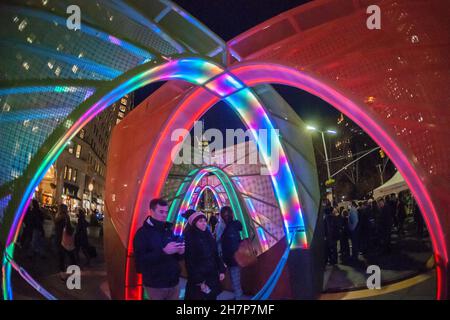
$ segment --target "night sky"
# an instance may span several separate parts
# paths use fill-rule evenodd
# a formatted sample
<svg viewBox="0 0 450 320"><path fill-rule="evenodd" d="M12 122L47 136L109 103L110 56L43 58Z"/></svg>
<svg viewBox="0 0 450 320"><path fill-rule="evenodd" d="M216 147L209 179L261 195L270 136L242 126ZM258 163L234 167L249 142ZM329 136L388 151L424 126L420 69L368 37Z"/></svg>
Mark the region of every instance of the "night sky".
<svg viewBox="0 0 450 320"><path fill-rule="evenodd" d="M265 21L278 14L310 1L306 0L193 0L175 0L174 2L198 19L223 39L227 41L256 25ZM294 109L305 122L331 128L336 122L338 112L324 101L308 93L295 88L278 85L274 87ZM221 102L209 110L204 116L205 128L217 128L223 131L227 128L245 128L236 114L225 103ZM135 101L136 105L163 84L158 82L136 91Z"/></svg>

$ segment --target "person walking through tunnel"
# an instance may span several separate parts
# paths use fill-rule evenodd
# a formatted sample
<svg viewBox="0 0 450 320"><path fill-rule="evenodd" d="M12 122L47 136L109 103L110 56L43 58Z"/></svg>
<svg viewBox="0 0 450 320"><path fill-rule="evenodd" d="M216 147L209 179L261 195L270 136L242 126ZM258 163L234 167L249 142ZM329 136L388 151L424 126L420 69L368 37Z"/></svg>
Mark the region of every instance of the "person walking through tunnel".
<svg viewBox="0 0 450 320"><path fill-rule="evenodd" d="M85 211L80 208L78 212L78 222L76 227L75 238L76 255L77 261L80 261L79 255L80 249L82 252L86 259L85 266L89 266L91 257L89 250L89 244L87 231L88 223L85 217Z"/></svg>
<svg viewBox="0 0 450 320"><path fill-rule="evenodd" d="M217 213L212 213L209 219L209 221L208 223L210 227L211 233L213 233L214 235L215 229L215 228L218 222Z"/></svg>
<svg viewBox="0 0 450 320"><path fill-rule="evenodd" d="M241 269L233 255L238 251L241 240L240 232L242 231L243 227L240 221L234 219L233 210L228 206L221 207L220 215L226 225L220 240L221 243L223 260L229 270L233 290L236 300L241 300L243 297L243 291L241 285Z"/></svg>
<svg viewBox="0 0 450 320"><path fill-rule="evenodd" d="M220 282L224 279L225 266L219 256L215 240L207 226L207 216L201 212L190 212L186 217L190 228L184 233L185 241L185 260L187 272L187 282L186 287L185 300L216 300L218 296L222 291Z"/></svg>
<svg viewBox="0 0 450 320"><path fill-rule="evenodd" d="M222 257L222 250L221 241L222 235L225 229L225 223L220 214L217 214L217 223L213 234L215 238L218 250L219 256Z"/></svg>
<svg viewBox="0 0 450 320"><path fill-rule="evenodd" d="M59 266L60 277L63 281L67 278L66 267L66 257L68 257L71 265L76 265L75 249L73 236L74 232L74 228L71 224L69 215L68 214L68 207L64 204L60 204L59 209L55 217L55 243L57 250L58 254Z"/></svg>
<svg viewBox="0 0 450 320"><path fill-rule="evenodd" d="M167 222L168 208L168 202L162 199L157 198L150 201L149 209L151 214L145 219L143 224L137 231L133 240L133 246L137 272L142 274L143 284L144 288L149 299L154 300L178 300L179 296L179 282L180 270L179 261L184 253L185 247L183 242L178 242L173 239L173 224Z"/></svg>

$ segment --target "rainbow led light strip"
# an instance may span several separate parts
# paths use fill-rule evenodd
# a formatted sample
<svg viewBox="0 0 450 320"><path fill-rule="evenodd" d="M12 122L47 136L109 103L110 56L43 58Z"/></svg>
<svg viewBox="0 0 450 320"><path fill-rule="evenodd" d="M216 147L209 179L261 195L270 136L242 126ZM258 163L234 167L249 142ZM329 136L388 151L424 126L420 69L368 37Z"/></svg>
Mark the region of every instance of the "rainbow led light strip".
<svg viewBox="0 0 450 320"><path fill-rule="evenodd" d="M215 95L205 95L205 88L198 88L185 98L172 115L159 137L154 146L155 149L161 149L167 147L165 141L172 131L181 127L188 130L192 128L194 121L198 120L201 116L206 111L222 98L218 92L226 92L228 89L220 89L224 85L236 84L235 90L232 95L240 92L240 81L223 81L224 77L217 77L210 81L216 83L212 86L205 82L208 92L218 89ZM146 208L148 204L143 202L144 195L150 192L155 196L161 193L164 182L172 163L167 158L158 153L152 153L149 160L143 176L142 181L135 205L129 234L128 257L132 257L132 240L137 228L138 220L142 208ZM296 235L294 241L289 243L294 248L308 248L307 239L304 227L303 219L298 197L295 199L288 197L282 195L286 193L282 188L289 189L294 186L294 178L291 176L287 182L277 181L282 175L280 175L272 179L276 197L290 200L294 200L292 204L293 210L287 210L289 206L283 205L279 205L285 222L284 226L288 225L287 234L291 233ZM126 265L126 290L125 295L126 299L132 298L135 299L141 297L142 287L138 287L137 293L131 288L130 283L135 281L130 272L130 258L128 258ZM247 127L256 129L264 124L250 121L249 117L241 116L241 118ZM157 185L150 191L145 189L154 176L154 168L158 168L157 173L160 178L159 182L153 181ZM286 158L277 160L285 175L291 175L291 173ZM228 102L235 111L243 111L246 107L234 105L234 101L245 104L247 102L240 99L229 99ZM255 97L254 103L246 106L250 108L260 105ZM259 112L265 114L264 109L259 108ZM187 114L191 114L191 118L185 119ZM270 121L266 121L265 124L269 124L272 129ZM279 201L285 205L287 200ZM247 90L247 95L251 95L251 91ZM277 137L275 144L280 142ZM183 123L182 127L179 123ZM265 119L268 119L267 114Z"/></svg>
<svg viewBox="0 0 450 320"><path fill-rule="evenodd" d="M276 131L262 105L250 89L246 88L239 91L225 98L226 102L235 107L237 112L245 124L248 124L254 140L258 142L258 150L269 170L276 197L278 201L284 222L285 234L287 235L295 231L296 238L292 242L292 248L307 248L307 240L301 207L295 181L287 159L278 136L274 134ZM266 129L271 142L268 146L266 139L258 139L258 129ZM274 167L274 161L278 160L278 168ZM273 159L274 150L277 158Z"/></svg>
<svg viewBox="0 0 450 320"><path fill-rule="evenodd" d="M99 113L126 94L150 83L163 80L178 79L188 81L198 85L201 85L209 79L221 73L224 70L217 65L198 58L185 58L187 59L174 60L159 66L152 66L153 62L142 66L143 69L147 65L146 71L141 72L120 84L104 96L93 95L90 99L93 103L91 107L79 118L75 121L69 116L63 123L68 129L65 133L50 150L37 170L30 181L24 193L15 213L7 239L4 252L13 257L14 251L14 244L18 236L23 219L32 197L34 190L50 167L62 152L69 141L75 137L79 130L82 128ZM11 273L11 265L4 255L2 266L3 274L3 293L4 299L8 300L12 299L12 291L10 279ZM62 87L58 86L58 88L63 88L63 91L70 90L71 87ZM56 92L57 87L53 87Z"/></svg>
<svg viewBox="0 0 450 320"><path fill-rule="evenodd" d="M198 193L197 198L195 202L194 209L196 209L197 208L202 195L206 190L210 190L212 193L216 202L217 202L218 206L221 207L223 206L225 202L224 201L219 195L213 186L207 185L206 184Z"/></svg>
<svg viewBox="0 0 450 320"><path fill-rule="evenodd" d="M439 225L439 219L433 202L422 180L404 152L393 139L386 129L381 126L373 116L344 95L325 83L316 79L308 74L284 65L267 63L250 62L232 66L230 72L236 76L247 86L251 87L264 84L281 84L301 89L322 99L347 116L365 131L387 154L401 173L415 197L426 221L434 249L437 268L437 277L438 281L437 296L439 300L442 296L442 270L448 263L445 238Z"/></svg>
<svg viewBox="0 0 450 320"><path fill-rule="evenodd" d="M207 90L216 90L216 95L224 98L239 115L246 125L253 130L260 128L273 128L267 115L258 100L249 89L243 88L240 81L236 79L232 80L228 76L218 77L225 70L218 65L199 58L180 58L155 67L156 61L146 63L130 73L135 75L124 81L121 76L111 84L117 86L106 94L98 92L82 104L83 108L90 105L80 118L72 119L73 115L69 116L63 124L68 129L46 155L40 166L31 179L16 210L7 239L5 250L12 258L14 251L14 243L17 238L23 218L35 189L47 171L64 149L66 145L78 132L83 127L99 113L126 94L150 83L163 80L177 79L187 81L202 86L208 87ZM277 198L278 197L281 211L285 220L286 233L297 231L298 236L292 247L307 247L307 242L301 210L293 176L285 157L280 142L277 137L277 146L280 156L280 169L277 173L272 170L272 180ZM3 294L5 299L12 299L11 277L11 265L5 257L2 264L3 273ZM130 298L128 282L129 278L129 261L132 250L132 239L135 232L138 212L134 211L129 235L128 256L126 266L126 299ZM144 185L151 170L151 158L145 173L142 185ZM138 194L135 208L140 208L139 204L143 194ZM192 120L192 124L200 116L199 112ZM215 81L214 85L207 86L208 81ZM268 161L270 154L265 154L264 159ZM223 93L230 93L228 97L223 97ZM195 89L192 97L196 96ZM65 87L60 87L65 91ZM170 166L169 162L166 167Z"/></svg>

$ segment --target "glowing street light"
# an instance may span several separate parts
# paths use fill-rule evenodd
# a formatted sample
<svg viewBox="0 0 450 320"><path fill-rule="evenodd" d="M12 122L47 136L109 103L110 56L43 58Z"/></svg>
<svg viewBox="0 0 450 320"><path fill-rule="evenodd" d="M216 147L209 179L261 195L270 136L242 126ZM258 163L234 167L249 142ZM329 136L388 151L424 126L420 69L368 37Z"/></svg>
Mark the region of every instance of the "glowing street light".
<svg viewBox="0 0 450 320"><path fill-rule="evenodd" d="M317 129L316 127L309 125L307 125L306 128L307 130L312 131L320 132L322 137L323 146L325 155L326 166L327 168L328 180L326 181L331 181L331 176L329 164L328 155L326 146L325 139L324 137L325 133L333 135L336 135L337 133L335 130L327 129L325 132Z"/></svg>

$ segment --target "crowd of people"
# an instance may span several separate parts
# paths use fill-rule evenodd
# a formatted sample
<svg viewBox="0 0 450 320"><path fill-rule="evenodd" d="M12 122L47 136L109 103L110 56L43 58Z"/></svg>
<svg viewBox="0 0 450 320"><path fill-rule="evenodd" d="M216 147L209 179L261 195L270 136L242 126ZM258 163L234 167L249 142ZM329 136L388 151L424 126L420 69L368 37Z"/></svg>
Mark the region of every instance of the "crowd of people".
<svg viewBox="0 0 450 320"><path fill-rule="evenodd" d="M359 260L359 255L374 254L389 254L391 251L391 236L394 231L401 237L405 234L405 220L407 216L407 212L405 200L403 196L398 197L395 193L376 200L372 198L366 201L352 201L348 208L336 205L332 206L331 202L328 199L324 208L324 223L327 263L334 265L338 263L340 258L340 262L344 264L349 263L357 263ZM424 237L424 221L422 215L416 202L414 200L412 213L414 217L418 237Z"/></svg>
<svg viewBox="0 0 450 320"><path fill-rule="evenodd" d="M81 261L79 253L83 253L85 260L84 266L89 266L91 259L96 256L96 248L89 244L87 228L89 224L86 220L86 214L83 208L78 209L77 220L76 226L74 227L69 216L67 204L60 204L57 211L52 220L54 224L53 251L57 254L58 267L61 279L65 280L67 276L66 270L68 265L79 265ZM24 218L23 228L20 238L19 244L22 249L31 260L40 257L44 259L48 258L48 253L53 252L46 249L45 233L44 228L45 212L41 207L37 200L33 199L27 213Z"/></svg>
<svg viewBox="0 0 450 320"><path fill-rule="evenodd" d="M172 224L167 222L168 206L167 201L160 199L154 199L149 203L150 214L135 235L133 245L137 271L142 274L144 288L149 299L156 300L177 300L179 296L179 279L181 272L180 261L184 260L187 273L187 281L184 299L189 300L215 300L222 291L222 283L225 278L225 273L228 268L236 301L242 299L243 295L240 277L241 269L235 258L235 254L238 250L241 240L242 223L234 219L233 210L227 206L222 207L219 215L212 215L208 222L207 216L202 212L189 209L183 215L187 222L181 235L174 236Z"/></svg>

